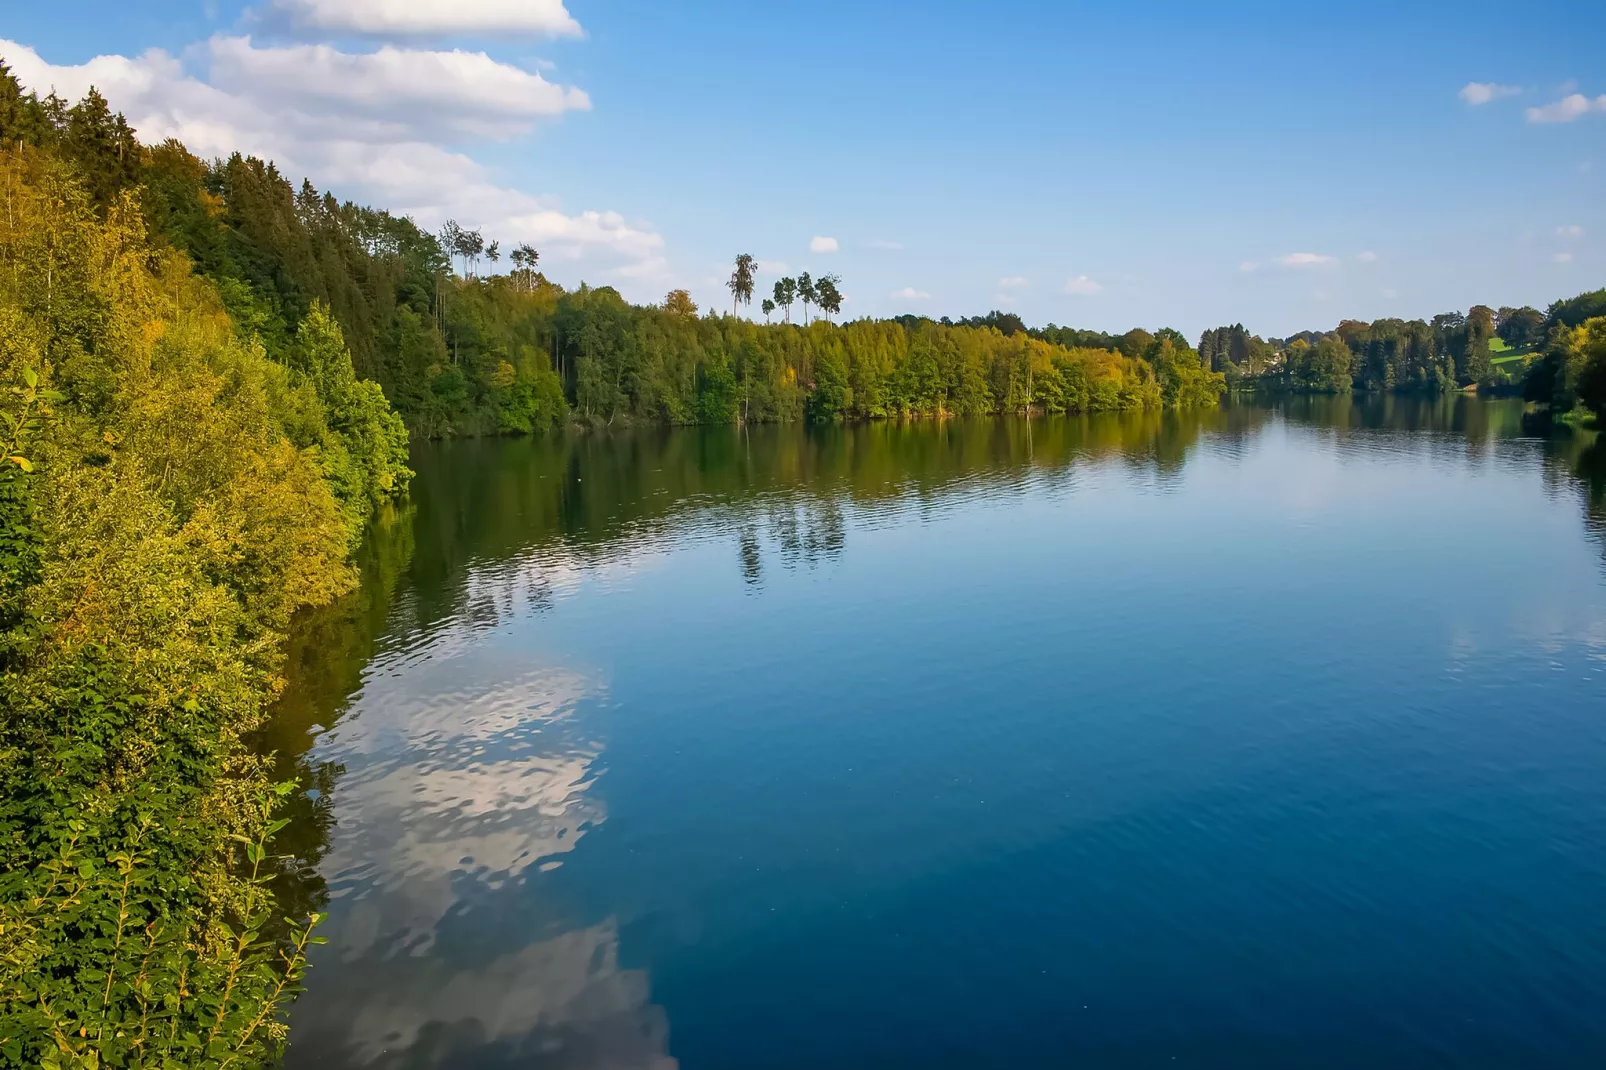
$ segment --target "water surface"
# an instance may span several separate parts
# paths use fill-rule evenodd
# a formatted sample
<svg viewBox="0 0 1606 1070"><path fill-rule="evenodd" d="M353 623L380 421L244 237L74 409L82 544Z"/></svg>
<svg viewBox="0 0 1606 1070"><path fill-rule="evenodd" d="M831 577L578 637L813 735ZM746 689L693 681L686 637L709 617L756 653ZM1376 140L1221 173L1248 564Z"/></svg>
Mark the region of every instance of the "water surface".
<svg viewBox="0 0 1606 1070"><path fill-rule="evenodd" d="M272 745L309 786L292 833L305 862L290 894L331 912L309 989L292 1014L291 1067L1351 1066L1606 1066L1606 607L1600 450L1585 436L1550 440L1525 432L1520 406L1455 397L1077 419L636 432L419 446L413 500L369 540L362 593L302 624Z"/></svg>

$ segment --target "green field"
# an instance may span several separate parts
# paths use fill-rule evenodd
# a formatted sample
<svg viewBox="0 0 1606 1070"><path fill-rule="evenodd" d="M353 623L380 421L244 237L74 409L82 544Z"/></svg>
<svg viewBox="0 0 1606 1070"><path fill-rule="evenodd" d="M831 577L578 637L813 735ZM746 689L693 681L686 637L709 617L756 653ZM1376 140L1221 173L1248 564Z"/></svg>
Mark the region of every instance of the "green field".
<svg viewBox="0 0 1606 1070"><path fill-rule="evenodd" d="M1499 366L1526 360L1536 354L1538 350L1538 346L1529 346L1521 348L1514 348L1510 346L1502 339L1498 337L1490 338L1489 345L1492 365Z"/></svg>

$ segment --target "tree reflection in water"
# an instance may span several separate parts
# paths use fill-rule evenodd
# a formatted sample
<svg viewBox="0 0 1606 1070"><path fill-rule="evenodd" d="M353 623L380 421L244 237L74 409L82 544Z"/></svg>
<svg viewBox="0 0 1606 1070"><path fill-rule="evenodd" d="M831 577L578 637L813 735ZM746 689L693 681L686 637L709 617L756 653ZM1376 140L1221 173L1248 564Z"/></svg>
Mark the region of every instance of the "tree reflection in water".
<svg viewBox="0 0 1606 1070"><path fill-rule="evenodd" d="M607 820L606 744L588 713L610 703L607 674L514 647L498 629L522 617L542 614L586 577L627 576L680 539L729 539L732 563L749 591L760 592L774 571L816 570L849 552L853 532L1026 495L1064 495L1112 470L1166 495L1201 449L1232 465L1277 434L1318 434L1343 449L1392 445L1461 464L1538 463L1553 494L1573 496L1592 535L1606 541L1606 452L1592 433L1537 433L1518 405L1457 397L1299 398L1184 413L1137 413L1088 418L887 423L847 427L654 430L420 445L412 502L377 520L361 552L362 587L351 598L300 620L289 649L284 697L261 746L307 790L293 798L279 887L292 913L329 909L328 945L294 1014L290 1065L442 1066L669 1067L668 1026L644 971L621 966L620 923L542 881Z"/></svg>

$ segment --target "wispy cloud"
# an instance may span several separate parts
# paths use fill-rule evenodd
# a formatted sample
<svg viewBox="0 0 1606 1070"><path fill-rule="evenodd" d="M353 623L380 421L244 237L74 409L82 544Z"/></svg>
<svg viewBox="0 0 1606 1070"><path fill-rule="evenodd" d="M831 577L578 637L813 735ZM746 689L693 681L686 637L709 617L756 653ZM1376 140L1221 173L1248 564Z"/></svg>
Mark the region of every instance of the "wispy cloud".
<svg viewBox="0 0 1606 1070"><path fill-rule="evenodd" d="M1287 267L1307 267L1331 264L1335 262L1336 258L1330 255L1307 252L1293 252L1277 258L1277 263Z"/></svg>
<svg viewBox="0 0 1606 1070"><path fill-rule="evenodd" d="M1378 261L1378 254L1374 251L1366 250L1357 254L1356 259L1365 263L1372 263Z"/></svg>
<svg viewBox="0 0 1606 1070"><path fill-rule="evenodd" d="M757 263L758 274L784 276L789 270L789 264L783 261L767 260L760 259Z"/></svg>
<svg viewBox="0 0 1606 1070"><path fill-rule="evenodd" d="M1557 236L1567 239L1576 239L1584 237L1584 230L1579 224L1558 226L1555 231Z"/></svg>
<svg viewBox="0 0 1606 1070"><path fill-rule="evenodd" d="M891 251L901 251L904 247L903 243L895 241L883 239L876 239L868 242L868 247L872 249Z"/></svg>
<svg viewBox="0 0 1606 1070"><path fill-rule="evenodd" d="M997 286L1002 289L1016 289L1023 288L1028 285L1028 281L1025 277L1017 276L1010 276L999 279Z"/></svg>
<svg viewBox="0 0 1606 1070"><path fill-rule="evenodd" d="M1492 83L1469 82L1459 91L1458 96L1470 105L1477 106L1486 104L1498 99L1517 95L1522 92L1521 87Z"/></svg>
<svg viewBox="0 0 1606 1070"><path fill-rule="evenodd" d="M815 236L811 239L809 247L811 252L819 254L838 252L839 247L838 240L833 237Z"/></svg>
<svg viewBox="0 0 1606 1070"><path fill-rule="evenodd" d="M1525 113L1528 122L1545 124L1570 122L1590 113L1606 113L1606 94L1591 98L1579 93L1573 93L1547 105L1527 108Z"/></svg>
<svg viewBox="0 0 1606 1070"><path fill-rule="evenodd" d="M1068 280L1064 288L1067 293L1076 295L1089 296L1103 292L1104 287L1085 275L1081 275Z"/></svg>
<svg viewBox="0 0 1606 1070"><path fill-rule="evenodd" d="M1552 255L1551 259L1554 263L1563 264L1571 262L1573 258L1572 254L1568 252L1559 252Z"/></svg>
<svg viewBox="0 0 1606 1070"><path fill-rule="evenodd" d="M1254 272L1260 267L1259 263L1255 261L1244 261L1239 266L1239 271L1247 273Z"/></svg>
<svg viewBox="0 0 1606 1070"><path fill-rule="evenodd" d="M923 301L931 299L931 293L912 287L905 287L890 294L893 299L913 301Z"/></svg>

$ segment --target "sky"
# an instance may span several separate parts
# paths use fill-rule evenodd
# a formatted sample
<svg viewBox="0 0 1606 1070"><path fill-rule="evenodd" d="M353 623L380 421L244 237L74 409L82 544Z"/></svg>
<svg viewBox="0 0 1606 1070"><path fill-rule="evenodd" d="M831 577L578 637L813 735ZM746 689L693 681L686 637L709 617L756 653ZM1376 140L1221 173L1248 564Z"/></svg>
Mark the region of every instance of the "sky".
<svg viewBox="0 0 1606 1070"><path fill-rule="evenodd" d="M1343 318L1416 317L1483 304L1539 306L1606 283L1606 3L1531 0L1527 4L1356 0L1340 4L1150 2L813 0L807 4L614 0L79 0L6 4L0 54L27 87L75 98L94 83L150 142L176 135L200 156L253 152L341 197L409 214L431 230L450 217L504 243L533 242L555 282L612 285L639 302L685 287L700 304L729 305L723 285L737 252L759 258L761 295L783 273L839 274L846 316L1020 314L1026 321L1113 330L1173 326L1189 334L1236 321L1267 337L1330 327Z"/></svg>

